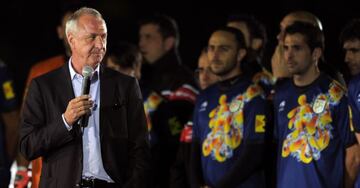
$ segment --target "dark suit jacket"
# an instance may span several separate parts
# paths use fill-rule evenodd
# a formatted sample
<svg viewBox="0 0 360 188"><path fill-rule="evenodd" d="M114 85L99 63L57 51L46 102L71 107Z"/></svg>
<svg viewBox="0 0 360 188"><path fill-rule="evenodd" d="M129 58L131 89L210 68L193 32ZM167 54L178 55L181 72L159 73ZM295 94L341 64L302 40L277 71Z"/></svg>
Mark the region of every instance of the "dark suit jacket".
<svg viewBox="0 0 360 188"><path fill-rule="evenodd" d="M68 102L75 97L73 90L68 65L67 63L64 66L45 75L35 78L31 84L24 105L22 117L22 123L20 131L20 152L29 160L42 156L43 160L42 173L39 187L54 188L52 187L67 188L77 187L81 178L82 172L82 135L79 127L75 125L70 132L65 127L62 116L66 109ZM148 167L149 149L147 130L142 98L136 79L129 77L107 68L100 66L100 132L101 154L104 167L108 175L117 183L122 187L145 187Z"/></svg>

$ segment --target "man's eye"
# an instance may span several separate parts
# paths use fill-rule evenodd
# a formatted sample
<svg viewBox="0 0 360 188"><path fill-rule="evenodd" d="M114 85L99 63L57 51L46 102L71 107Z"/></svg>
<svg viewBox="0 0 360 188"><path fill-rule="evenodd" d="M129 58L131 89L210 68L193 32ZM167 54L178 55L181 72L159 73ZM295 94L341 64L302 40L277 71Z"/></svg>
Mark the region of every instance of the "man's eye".
<svg viewBox="0 0 360 188"><path fill-rule="evenodd" d="M229 50L229 48L225 47L220 47L219 49L220 51L225 52Z"/></svg>

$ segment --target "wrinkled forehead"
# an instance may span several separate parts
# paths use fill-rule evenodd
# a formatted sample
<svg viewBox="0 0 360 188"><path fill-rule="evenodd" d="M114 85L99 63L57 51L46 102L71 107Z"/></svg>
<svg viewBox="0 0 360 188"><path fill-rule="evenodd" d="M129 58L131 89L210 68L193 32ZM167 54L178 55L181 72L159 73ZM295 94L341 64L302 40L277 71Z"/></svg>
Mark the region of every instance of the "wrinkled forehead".
<svg viewBox="0 0 360 188"><path fill-rule="evenodd" d="M91 15L84 15L80 17L78 21L78 26L83 28L86 30L91 31L95 31L99 33L107 33L107 29L105 21L102 18Z"/></svg>

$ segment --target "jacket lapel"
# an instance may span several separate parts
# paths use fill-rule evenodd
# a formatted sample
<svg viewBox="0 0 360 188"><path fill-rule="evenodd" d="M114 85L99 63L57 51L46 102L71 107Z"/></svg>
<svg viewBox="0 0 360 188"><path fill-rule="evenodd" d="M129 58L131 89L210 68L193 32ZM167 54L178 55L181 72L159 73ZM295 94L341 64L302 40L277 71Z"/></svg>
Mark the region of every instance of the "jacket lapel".
<svg viewBox="0 0 360 188"><path fill-rule="evenodd" d="M60 103L65 105L64 107L65 111L68 103L71 100L76 97L75 96L73 89L72 83L69 70L68 63L65 63L61 68L62 70L60 75L61 79L58 79L60 83L58 83L60 87L60 91L58 91L62 94L60 96L59 94L61 102Z"/></svg>
<svg viewBox="0 0 360 188"><path fill-rule="evenodd" d="M106 126L109 126L109 123L107 123L106 118L105 108L111 108L113 104L115 99L116 83L114 79L112 79L112 72L111 72L106 68L102 65L100 65L100 115L99 119L100 125L100 140L102 140L103 136L104 130L106 130Z"/></svg>

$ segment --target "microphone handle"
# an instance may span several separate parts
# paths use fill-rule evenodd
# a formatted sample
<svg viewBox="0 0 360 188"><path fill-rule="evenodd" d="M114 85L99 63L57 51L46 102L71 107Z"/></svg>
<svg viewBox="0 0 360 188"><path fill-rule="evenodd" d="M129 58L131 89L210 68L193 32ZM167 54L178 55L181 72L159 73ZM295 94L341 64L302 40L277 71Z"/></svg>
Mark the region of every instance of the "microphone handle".
<svg viewBox="0 0 360 188"><path fill-rule="evenodd" d="M82 116L81 116L78 122L78 124L82 127L87 127L88 123L88 120L89 116L90 115L86 114Z"/></svg>
<svg viewBox="0 0 360 188"><path fill-rule="evenodd" d="M89 77L84 77L82 85L81 95L84 95L89 94L90 88L90 77L88 76ZM78 122L78 124L82 127L87 127L88 123L88 120L89 116L90 115L86 114L82 116L81 116Z"/></svg>

